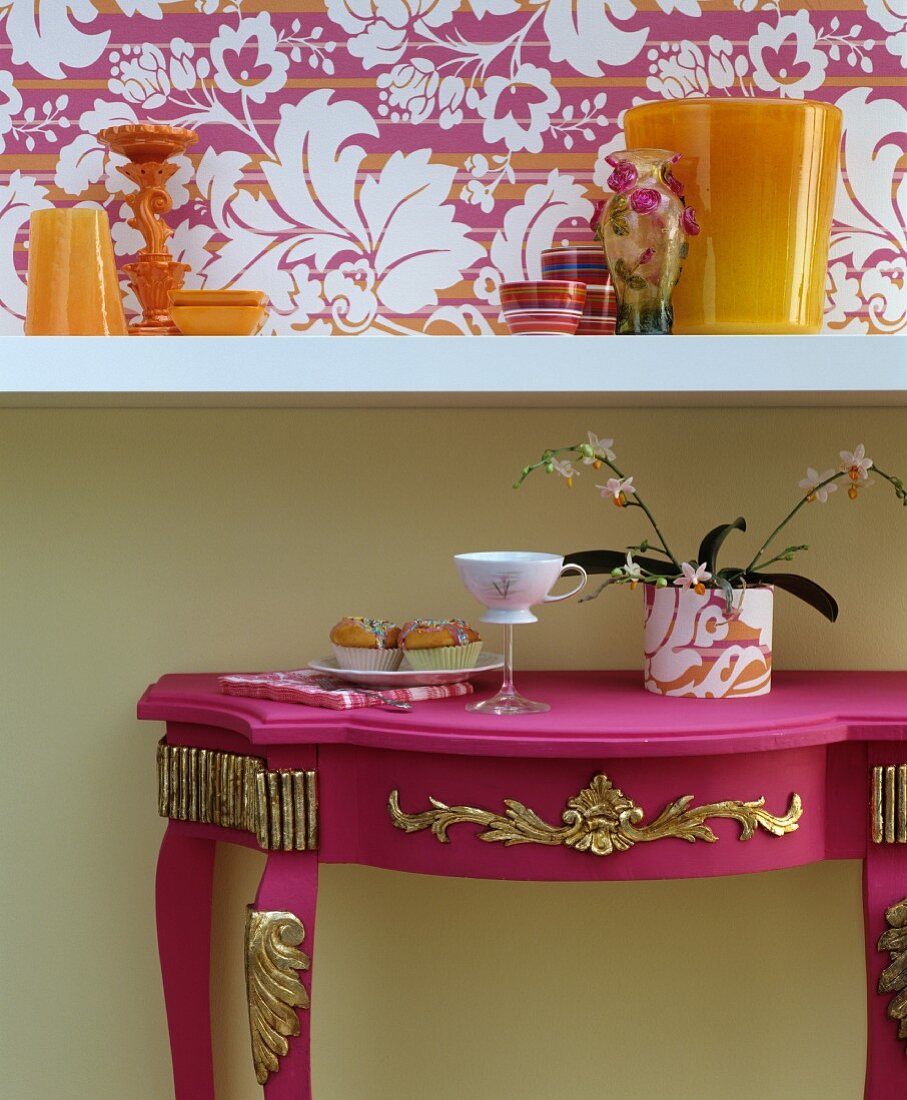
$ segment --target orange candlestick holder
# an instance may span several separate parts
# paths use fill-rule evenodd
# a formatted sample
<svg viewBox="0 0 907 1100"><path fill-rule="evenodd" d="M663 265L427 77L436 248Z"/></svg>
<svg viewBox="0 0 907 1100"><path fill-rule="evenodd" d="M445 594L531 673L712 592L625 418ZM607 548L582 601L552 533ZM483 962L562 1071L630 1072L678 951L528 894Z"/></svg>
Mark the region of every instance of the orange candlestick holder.
<svg viewBox="0 0 907 1100"><path fill-rule="evenodd" d="M128 158L129 163L119 166L119 172L137 185L138 190L124 197L134 215L127 224L139 230L145 241L136 261L123 266L143 310L143 319L128 326L132 335L178 335L179 331L170 317L169 293L181 287L189 265L174 260L166 244L173 231L162 218L172 207L172 200L165 186L178 167L168 159L198 142L198 135L190 129L152 124L131 124L107 128L98 133L98 140L115 152Z"/></svg>

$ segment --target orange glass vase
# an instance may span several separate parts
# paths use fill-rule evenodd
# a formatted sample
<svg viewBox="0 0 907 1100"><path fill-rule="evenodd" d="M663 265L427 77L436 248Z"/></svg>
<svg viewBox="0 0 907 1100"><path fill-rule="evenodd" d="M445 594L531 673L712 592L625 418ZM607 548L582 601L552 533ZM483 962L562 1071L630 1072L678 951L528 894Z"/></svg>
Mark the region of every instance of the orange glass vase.
<svg viewBox="0 0 907 1100"><path fill-rule="evenodd" d="M673 294L675 334L817 333L822 323L826 270L840 144L841 112L832 105L812 101L687 99L648 103L628 110L624 125L628 148L651 147L674 149L684 154L674 173L683 183L686 202L695 208L702 232L684 265L682 277Z"/></svg>
<svg viewBox="0 0 907 1100"><path fill-rule="evenodd" d="M127 335L127 330L108 219L105 211L92 208L49 208L33 212L30 219L25 335Z"/></svg>

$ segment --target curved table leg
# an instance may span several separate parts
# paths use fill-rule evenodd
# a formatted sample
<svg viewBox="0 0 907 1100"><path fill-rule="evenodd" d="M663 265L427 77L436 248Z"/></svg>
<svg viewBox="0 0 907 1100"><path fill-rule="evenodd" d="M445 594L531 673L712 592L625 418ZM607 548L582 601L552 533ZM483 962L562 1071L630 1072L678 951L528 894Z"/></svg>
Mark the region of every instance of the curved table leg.
<svg viewBox="0 0 907 1100"><path fill-rule="evenodd" d="M176 1100L215 1100L209 990L212 898L215 841L181 835L175 823L170 823L163 839L157 864L156 891L157 934L169 1033Z"/></svg>
<svg viewBox="0 0 907 1100"><path fill-rule="evenodd" d="M318 863L316 853L271 851L269 855L247 926L246 963L254 1057L259 1081L263 1081L266 1100L311 1100L310 1059L310 1030L311 960L314 937ZM256 1038L256 1019L260 1025Z"/></svg>
<svg viewBox="0 0 907 1100"><path fill-rule="evenodd" d="M889 1008L899 991L902 999L907 991L904 970L897 976L897 966L888 950L878 950L879 939L889 928L885 912L907 899L907 843L869 843L864 863L864 922L866 939L868 1019L867 1061L864 1100L889 1100L897 1096L907 1096L907 1057L904 1038L898 1038L899 1023L889 1015ZM902 945L900 967L907 965L907 927L903 936L895 932L894 948ZM879 990L880 977L887 968L888 974L885 993ZM894 916L899 922L907 917L907 903Z"/></svg>

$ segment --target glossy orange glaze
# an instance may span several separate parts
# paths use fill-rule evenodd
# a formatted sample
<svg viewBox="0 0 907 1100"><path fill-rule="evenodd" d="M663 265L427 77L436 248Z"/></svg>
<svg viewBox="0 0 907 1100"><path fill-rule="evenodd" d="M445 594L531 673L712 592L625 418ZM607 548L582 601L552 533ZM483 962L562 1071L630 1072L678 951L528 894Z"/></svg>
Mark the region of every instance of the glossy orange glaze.
<svg viewBox="0 0 907 1100"><path fill-rule="evenodd" d="M685 260L682 277L673 294L675 334L816 333L821 327L826 269L841 132L841 112L834 106L813 101L687 99L655 102L630 109L624 118L628 148L655 146L677 150L683 157L674 172L684 185L686 202L695 208L702 229Z"/></svg>

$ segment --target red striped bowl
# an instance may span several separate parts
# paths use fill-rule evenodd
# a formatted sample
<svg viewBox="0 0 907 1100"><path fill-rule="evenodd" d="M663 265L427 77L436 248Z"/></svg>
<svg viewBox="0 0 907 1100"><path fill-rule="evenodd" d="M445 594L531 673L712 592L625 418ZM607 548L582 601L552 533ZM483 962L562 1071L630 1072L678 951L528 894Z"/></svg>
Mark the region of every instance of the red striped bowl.
<svg viewBox="0 0 907 1100"><path fill-rule="evenodd" d="M613 286L588 286L583 314L576 335L614 335L616 330L617 309L616 298Z"/></svg>
<svg viewBox="0 0 907 1100"><path fill-rule="evenodd" d="M544 279L531 281L502 283L500 289L503 316L512 333L516 335L571 335L575 334L582 318L586 295L586 284L577 281Z"/></svg>
<svg viewBox="0 0 907 1100"><path fill-rule="evenodd" d="M563 279L580 281L592 286L610 285L610 275L601 245L590 245L553 247L541 251L541 271L543 279Z"/></svg>

